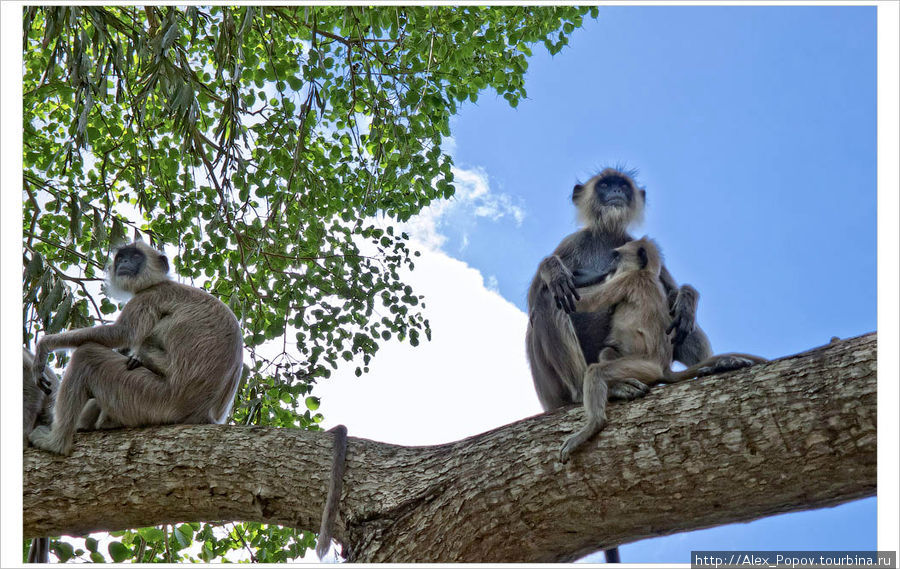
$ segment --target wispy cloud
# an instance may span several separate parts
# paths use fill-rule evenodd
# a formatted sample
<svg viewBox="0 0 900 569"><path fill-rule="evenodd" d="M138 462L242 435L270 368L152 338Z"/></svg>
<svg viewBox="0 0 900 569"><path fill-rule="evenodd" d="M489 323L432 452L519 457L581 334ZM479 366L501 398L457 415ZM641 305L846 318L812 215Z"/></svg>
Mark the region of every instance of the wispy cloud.
<svg viewBox="0 0 900 569"><path fill-rule="evenodd" d="M339 423L346 424L352 436L406 445L438 444L461 439L542 412L534 391L524 351L524 339L528 316L491 289L492 277L485 279L479 271L440 251L424 250L413 271L402 270L402 277L416 292L425 296L425 313L433 330L432 340L415 347L395 341L385 342L370 365L371 372L357 379L351 366L342 366L326 381L315 385L314 394L322 398L327 427Z"/></svg>
<svg viewBox="0 0 900 569"><path fill-rule="evenodd" d="M407 222L399 224L399 228L407 232L425 247L435 250L442 250L450 237L455 237L460 241L459 250L464 250L469 244L468 234L480 221L497 222L512 222L519 227L526 216L524 205L518 200L507 194L492 190L487 172L479 167L468 169L453 167L455 195L449 199L436 200Z"/></svg>

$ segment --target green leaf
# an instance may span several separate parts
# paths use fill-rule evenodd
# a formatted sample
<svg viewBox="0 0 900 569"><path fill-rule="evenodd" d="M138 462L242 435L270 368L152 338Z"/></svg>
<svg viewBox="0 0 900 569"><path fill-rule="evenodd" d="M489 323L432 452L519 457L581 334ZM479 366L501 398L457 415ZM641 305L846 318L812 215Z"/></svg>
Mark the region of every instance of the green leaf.
<svg viewBox="0 0 900 569"><path fill-rule="evenodd" d="M114 562L120 563L132 556L131 550L120 542L118 541L114 541L108 544L108 552Z"/></svg>
<svg viewBox="0 0 900 569"><path fill-rule="evenodd" d="M70 544L62 541L58 541L53 544L52 550L59 560L59 562L64 563L71 559L75 556L75 552L74 547Z"/></svg>
<svg viewBox="0 0 900 569"><path fill-rule="evenodd" d="M560 51L594 7L552 6L391 6L377 3L371 6L148 6L26 6L22 43L23 177L33 198L23 201L23 327L36 338L51 331L111 322L119 306L96 287L111 249L139 236L166 248L174 279L201 287L229 304L239 321L246 347L266 346L249 354L234 410L235 423L318 429L320 401L310 395L314 382L327 381L334 370L365 374L384 341L416 343L431 334L419 294L402 282L419 252L408 249L409 236L394 228L434 200L453 196L452 160L446 149L451 119L465 100L477 101L489 88L514 107L524 98L528 57L539 50ZM300 556L314 541L314 535L289 528L236 523L226 536L206 523L173 528L171 541L159 527L125 531L116 539L130 552L142 547L141 561L222 561L237 549L253 553L257 561L281 563ZM108 556L116 562L124 552L111 544ZM363 221L378 215L385 221L376 228ZM358 44L360 34L380 41ZM203 542L197 553L188 544Z"/></svg>
<svg viewBox="0 0 900 569"><path fill-rule="evenodd" d="M177 542L183 548L192 545L194 530L189 524L183 524L176 527L173 534Z"/></svg>
<svg viewBox="0 0 900 569"><path fill-rule="evenodd" d="M142 538L148 542L162 542L165 538L165 533L158 528L152 527L148 527L144 528L139 528L137 531Z"/></svg>

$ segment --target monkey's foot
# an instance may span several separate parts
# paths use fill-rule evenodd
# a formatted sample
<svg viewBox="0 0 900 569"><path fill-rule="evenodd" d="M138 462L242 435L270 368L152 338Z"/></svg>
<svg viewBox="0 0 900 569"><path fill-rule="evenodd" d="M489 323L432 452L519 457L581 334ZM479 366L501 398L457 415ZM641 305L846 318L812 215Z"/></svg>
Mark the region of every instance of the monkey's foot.
<svg viewBox="0 0 900 569"><path fill-rule="evenodd" d="M42 425L35 428L29 436L29 440L34 447L56 454L67 456L71 454L71 442L67 443L63 440L60 440L49 427Z"/></svg>
<svg viewBox="0 0 900 569"><path fill-rule="evenodd" d="M650 392L650 387L638 380L633 378L625 378L608 381L608 400L632 400L643 396Z"/></svg>
<svg viewBox="0 0 900 569"><path fill-rule="evenodd" d="M560 448L559 455L559 460L562 464L568 462L570 456L574 452L592 437L601 430L605 424L604 420L595 425L587 425L567 439Z"/></svg>
<svg viewBox="0 0 900 569"><path fill-rule="evenodd" d="M579 445L572 443L572 439L570 438L561 446L558 459L560 463L567 463L571 454L576 450Z"/></svg>

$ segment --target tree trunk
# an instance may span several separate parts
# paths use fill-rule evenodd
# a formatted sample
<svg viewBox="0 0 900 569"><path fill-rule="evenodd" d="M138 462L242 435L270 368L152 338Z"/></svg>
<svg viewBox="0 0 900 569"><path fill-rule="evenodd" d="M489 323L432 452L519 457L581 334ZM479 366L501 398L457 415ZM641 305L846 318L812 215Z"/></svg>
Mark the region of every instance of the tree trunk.
<svg viewBox="0 0 900 569"><path fill-rule="evenodd" d="M828 506L876 494L876 337L873 333L742 370L655 389L644 399L610 406L608 427L564 465L557 462L558 447L584 418L579 406L540 415L458 442L433 447L403 447L350 437L337 539L345 544L343 555L354 562L549 562L573 560L598 549L655 536L756 519L778 513ZM317 530L330 470L332 435L298 430L212 426L161 427L78 434L72 456L66 459L28 448L24 455L24 533L26 537L122 529L186 521L244 520Z"/></svg>

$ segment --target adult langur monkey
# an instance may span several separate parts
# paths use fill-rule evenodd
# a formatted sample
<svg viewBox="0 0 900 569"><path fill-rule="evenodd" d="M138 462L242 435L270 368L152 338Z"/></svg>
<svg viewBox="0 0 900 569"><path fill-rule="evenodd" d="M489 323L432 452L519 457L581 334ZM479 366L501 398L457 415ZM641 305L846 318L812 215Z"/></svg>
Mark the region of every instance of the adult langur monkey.
<svg viewBox="0 0 900 569"><path fill-rule="evenodd" d="M83 410L93 421L96 428L125 427L181 423L224 423L230 411L242 372L243 340L238 320L226 305L203 290L169 280L167 256L138 240L117 250L108 277L110 290L115 296L117 291L131 296L115 323L44 336L37 344L33 372L34 381L43 388L47 387L43 374L49 352L64 348L75 348L56 398L52 428L37 427L28 439L36 447L58 454L70 455L74 434ZM128 348L129 356L116 352L114 348Z"/></svg>
<svg viewBox="0 0 900 569"><path fill-rule="evenodd" d="M610 308L589 312L576 312L576 280L589 281L608 272L614 249L633 239L627 232L630 225L642 219L646 193L635 185L632 172L606 168L587 182L574 185L572 199L584 228L565 238L551 255L542 260L530 286L527 299L529 319L526 335L526 350L538 398L545 411L583 402L583 378L589 364L596 362L609 332ZM671 327L674 331L674 358L689 366L709 357L712 352L707 336L694 322L699 293L689 285L679 287L663 265L660 276L672 315ZM611 386L609 398L633 399L636 394L619 386ZM607 562L619 562L618 548L605 551Z"/></svg>
<svg viewBox="0 0 900 569"><path fill-rule="evenodd" d="M23 348L23 436L25 445L30 434L37 425L49 425L52 421L52 405L59 383L59 379L51 369L44 369L44 377L49 387L49 393L45 393L33 380L32 369L34 358L32 353ZM28 558L28 563L48 563L50 542L48 537L39 537L33 539L29 549Z"/></svg>
<svg viewBox="0 0 900 569"><path fill-rule="evenodd" d="M64 348L75 348L56 398L52 428L36 427L28 438L34 446L57 454L70 455L75 430L170 424L224 423L230 412L242 372L243 344L241 329L232 311L222 302L201 289L171 281L168 276L169 264L164 254L138 240L117 250L108 274L109 289L116 297L123 293L131 296L115 323L45 336L37 344L32 373L33 382L47 393L52 388L44 370L49 352ZM322 557L327 551L334 522L338 514L346 447L346 427L335 426L334 461L317 550ZM127 351L126 356L115 349Z"/></svg>
<svg viewBox="0 0 900 569"><path fill-rule="evenodd" d="M670 318L667 298L659 277L662 265L661 257L656 243L646 237L628 243L614 250L609 274L598 278L598 284L584 283L585 288L578 288L581 298L576 304L576 309L589 312L611 306L615 307L610 323L610 332L597 362L589 365L584 378L584 403L586 419L584 426L565 441L560 450L560 460L565 463L571 454L605 426L608 391L615 387L633 392L637 397L647 392L650 386L660 383L674 383L701 376L738 369L768 360L750 354L732 353L716 355L678 372L671 370L673 348L669 334Z"/></svg>

